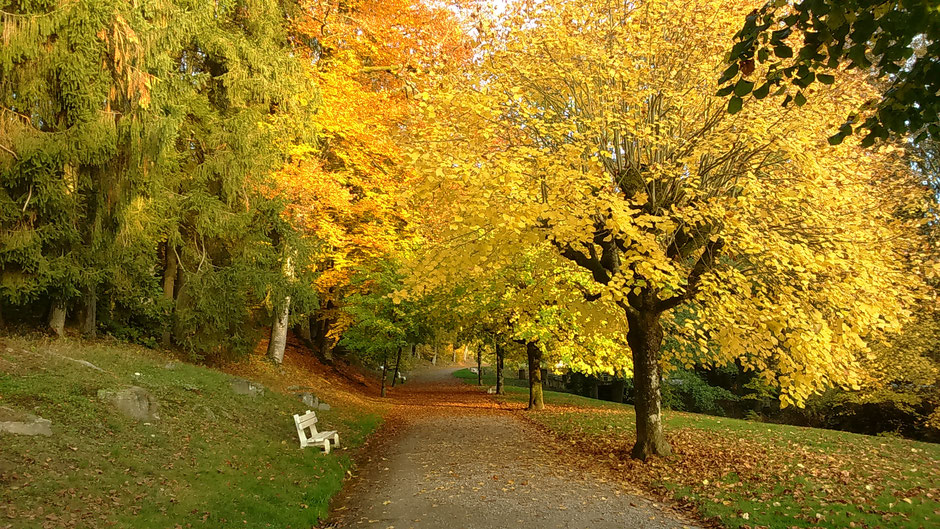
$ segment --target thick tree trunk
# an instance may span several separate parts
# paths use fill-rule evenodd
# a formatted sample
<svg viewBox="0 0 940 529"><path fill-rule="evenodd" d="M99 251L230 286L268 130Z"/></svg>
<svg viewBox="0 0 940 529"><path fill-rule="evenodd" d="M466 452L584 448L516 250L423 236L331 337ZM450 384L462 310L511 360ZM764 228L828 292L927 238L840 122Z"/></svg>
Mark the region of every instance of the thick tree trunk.
<svg viewBox="0 0 940 529"><path fill-rule="evenodd" d="M530 392L529 401L527 409L532 410L540 410L544 409L544 403L541 368L542 352L536 343L529 341L526 345L529 373L529 386Z"/></svg>
<svg viewBox="0 0 940 529"><path fill-rule="evenodd" d="M504 365L504 350L498 343L495 347L496 361L496 394L501 395L505 393L504 388L504 376L503 371Z"/></svg>
<svg viewBox="0 0 940 529"><path fill-rule="evenodd" d="M635 401L637 441L632 451L633 457L643 460L655 455L670 456L672 451L663 434L659 363L663 338L663 331L660 320L660 312L636 312L632 311L627 314L629 326L627 337L632 353L634 366Z"/></svg>
<svg viewBox="0 0 940 529"><path fill-rule="evenodd" d="M167 244L166 248L165 265L163 280L163 298L167 303L169 310L166 323L162 335L162 342L165 347L171 345L172 331L171 333L174 308L175 290L176 281L178 273L178 262L175 249L171 245Z"/></svg>
<svg viewBox="0 0 940 529"><path fill-rule="evenodd" d="M392 387L394 387L399 377L400 369L400 365L402 354L403 347L399 347L397 354L396 364L393 376Z"/></svg>
<svg viewBox="0 0 940 529"><path fill-rule="evenodd" d="M63 337L66 317L66 307L64 302L60 300L53 300L53 302L50 310L49 321L48 323L51 330L59 337Z"/></svg>
<svg viewBox="0 0 940 529"><path fill-rule="evenodd" d="M96 338L97 314L97 297L96 286L91 285L85 295L85 305L81 329L81 333L88 338Z"/></svg>
<svg viewBox="0 0 940 529"><path fill-rule="evenodd" d="M283 307L279 312L272 325L270 338L267 351L268 357L277 364L282 364L286 346L289 318L290 296L286 296Z"/></svg>
<svg viewBox="0 0 940 529"><path fill-rule="evenodd" d="M385 398L386 394L386 385L388 361L388 356L387 351L383 358L382 371L380 396Z"/></svg>

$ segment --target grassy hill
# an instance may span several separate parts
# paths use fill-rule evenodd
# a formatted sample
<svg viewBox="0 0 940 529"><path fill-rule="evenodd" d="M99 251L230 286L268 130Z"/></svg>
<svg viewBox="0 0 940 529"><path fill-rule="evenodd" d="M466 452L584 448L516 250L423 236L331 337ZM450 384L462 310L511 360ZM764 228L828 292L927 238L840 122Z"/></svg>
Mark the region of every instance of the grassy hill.
<svg viewBox="0 0 940 529"><path fill-rule="evenodd" d="M0 527L31 528L131 527L136 528L198 527L309 528L325 515L330 497L338 491L351 462L344 449L325 456L318 448L300 449L291 415L307 409L297 396L287 391L289 385L308 386L333 408L318 413L323 428L339 430L344 447L357 447L381 421L382 409L342 377L314 378L305 363L313 360L290 352L282 369L256 359L231 366L227 370L268 385L262 395L235 394L230 373L180 362L156 351L120 344L48 341L7 338L0 341L0 410L7 414L31 413L52 421L53 437L0 434ZM159 402L160 418L151 422L133 420L122 415L98 392L116 390L134 385L147 389Z"/></svg>
<svg viewBox="0 0 940 529"><path fill-rule="evenodd" d="M591 399L572 394L545 391L547 410L525 416L596 460L606 462L620 478L694 509L703 517L730 528L940 528L940 445L889 437L859 435L845 432L756 422L680 412L665 412L664 418L667 435L676 453L675 458L642 463L630 459L629 452L635 440L635 413L632 406ZM528 392L523 381L507 380L507 395L500 399L516 407L527 402ZM476 383L477 375L463 369L454 374L470 383ZM483 383L493 385L496 379L486 370Z"/></svg>

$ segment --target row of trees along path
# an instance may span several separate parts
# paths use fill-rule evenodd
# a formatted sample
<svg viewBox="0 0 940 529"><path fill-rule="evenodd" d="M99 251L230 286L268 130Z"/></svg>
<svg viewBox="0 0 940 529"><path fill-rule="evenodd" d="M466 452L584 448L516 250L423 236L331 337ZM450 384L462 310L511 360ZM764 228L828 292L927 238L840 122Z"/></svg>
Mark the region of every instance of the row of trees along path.
<svg viewBox="0 0 940 529"><path fill-rule="evenodd" d="M657 529L694 527L693 523L682 519L680 515L635 494L571 451L575 448L559 444L521 418L522 405L498 403L477 387L464 385L452 376L453 368L434 368L414 376L412 381L389 392L396 405L387 424L366 448L354 482L335 501L332 520L336 527L419 528L461 527L466 528L501 528L512 525L527 527L558 528L576 527Z"/></svg>

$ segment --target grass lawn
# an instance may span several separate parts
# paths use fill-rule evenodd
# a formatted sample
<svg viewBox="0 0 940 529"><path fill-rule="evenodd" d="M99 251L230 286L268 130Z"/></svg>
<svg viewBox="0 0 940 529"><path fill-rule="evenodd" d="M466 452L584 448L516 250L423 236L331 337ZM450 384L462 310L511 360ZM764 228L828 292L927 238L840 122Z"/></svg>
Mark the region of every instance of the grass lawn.
<svg viewBox="0 0 940 529"><path fill-rule="evenodd" d="M674 458L643 463L630 459L629 450L634 442L635 414L632 406L596 400L570 394L545 391L546 411L527 414L528 418L584 450L588 456L606 459L627 480L696 508L703 517L731 528L940 528L940 445L887 437L869 436L837 431L763 423L678 412L664 413L667 435L676 453ZM507 383L506 402L527 402L527 389ZM455 375L475 384L477 376L464 369ZM485 371L485 384L492 385L495 379Z"/></svg>
<svg viewBox="0 0 940 529"><path fill-rule="evenodd" d="M219 371L179 362L153 351L122 344L86 344L69 340L55 342L9 338L0 340L0 406L52 420L53 437L29 437L0 433L0 529L107 527L150 528L197 527L310 528L326 515L329 498L339 490L351 461L343 449L326 456L316 448L300 449L291 415L305 409L297 397L268 389L261 397L233 393L231 376ZM149 425L123 417L98 396L98 392L132 385L148 389L160 402L160 419ZM380 416L367 410L335 405L334 410L318 412L321 428L339 430L343 446L356 447L380 423ZM90 362L104 371L99 371L63 357Z"/></svg>

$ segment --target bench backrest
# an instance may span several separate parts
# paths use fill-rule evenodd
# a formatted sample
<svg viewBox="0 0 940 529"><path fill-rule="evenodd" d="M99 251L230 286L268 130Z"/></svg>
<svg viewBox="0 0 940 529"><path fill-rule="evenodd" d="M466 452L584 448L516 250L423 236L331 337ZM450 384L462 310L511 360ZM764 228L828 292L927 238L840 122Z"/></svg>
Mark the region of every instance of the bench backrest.
<svg viewBox="0 0 940 529"><path fill-rule="evenodd" d="M311 433L318 433L315 425L318 421L315 413L309 410L308 409L304 415L295 415L294 417L297 428L302 431L310 427Z"/></svg>

